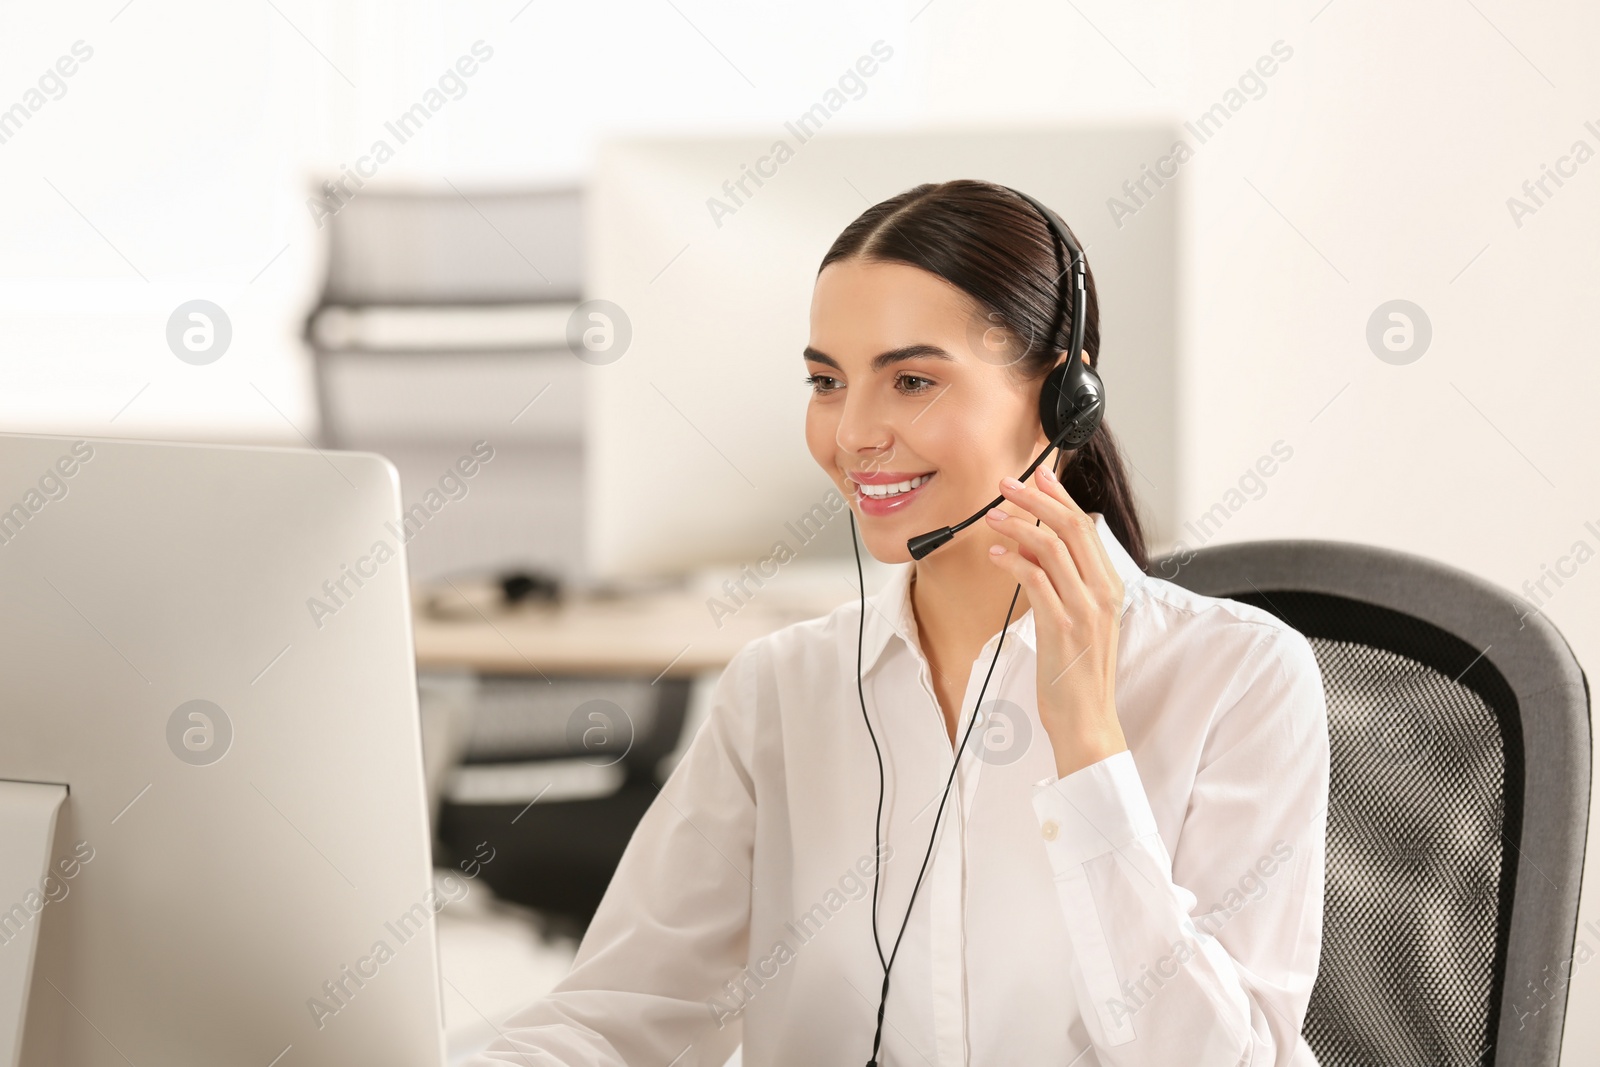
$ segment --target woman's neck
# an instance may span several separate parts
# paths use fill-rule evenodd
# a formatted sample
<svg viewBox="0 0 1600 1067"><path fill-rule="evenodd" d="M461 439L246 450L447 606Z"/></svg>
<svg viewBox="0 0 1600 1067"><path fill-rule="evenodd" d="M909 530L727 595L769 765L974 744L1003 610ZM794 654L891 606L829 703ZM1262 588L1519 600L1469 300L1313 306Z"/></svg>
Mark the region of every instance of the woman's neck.
<svg viewBox="0 0 1600 1067"><path fill-rule="evenodd" d="M1022 617L1030 608L1026 590L1019 591L1016 582L988 558L989 545L1002 542L997 536L959 539L916 563L911 586L911 601L924 653L944 659L951 653L975 654L991 636L999 632L1014 593L1017 599L1011 614L1011 623Z"/></svg>

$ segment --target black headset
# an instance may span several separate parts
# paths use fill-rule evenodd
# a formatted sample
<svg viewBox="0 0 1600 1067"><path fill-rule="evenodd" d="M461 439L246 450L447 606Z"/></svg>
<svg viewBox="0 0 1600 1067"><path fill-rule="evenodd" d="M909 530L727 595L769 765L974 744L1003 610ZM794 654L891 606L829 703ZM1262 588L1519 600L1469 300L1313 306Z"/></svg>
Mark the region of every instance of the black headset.
<svg viewBox="0 0 1600 1067"><path fill-rule="evenodd" d="M1043 382L1039 403L1040 424L1050 441L1018 479L1025 482L1052 450L1080 448L1098 430L1104 416L1104 386L1096 371L1081 360L1087 305L1087 265L1081 248L1059 216L1029 195L1001 186L1028 203L1043 218L1052 233L1056 263L1066 283L1058 288L1056 304L1046 344L1053 342L1061 326L1069 291L1072 299L1071 330L1065 361L1054 367ZM983 697L998 660L1020 590L1017 586L967 729L958 748L933 825L929 843L902 924L889 957L885 959L878 933L877 916L881 852L879 845L884 794L884 771L880 747L866 710L862 680L862 668L866 603L858 537L852 508L850 515L862 610L858 626L857 686L862 713L877 756L880 789L875 826L875 863L872 925L875 945L884 973L872 1050L866 1067L877 1067L892 967L926 869L953 779L983 704ZM906 545L913 559L919 561L1004 501L1003 494L960 523L910 538Z"/></svg>

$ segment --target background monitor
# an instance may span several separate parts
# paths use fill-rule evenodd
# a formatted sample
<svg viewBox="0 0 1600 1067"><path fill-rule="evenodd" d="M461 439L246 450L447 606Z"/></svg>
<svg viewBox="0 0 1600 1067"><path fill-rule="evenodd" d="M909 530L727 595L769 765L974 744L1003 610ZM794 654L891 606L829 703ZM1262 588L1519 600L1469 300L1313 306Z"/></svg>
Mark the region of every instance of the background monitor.
<svg viewBox="0 0 1600 1067"><path fill-rule="evenodd" d="M976 177L1012 185L1056 209L1082 242L1099 291L1108 421L1120 440L1154 542L1170 540L1179 526L1179 224L1184 215L1180 187L1159 188L1145 172L1172 149L1175 131L1163 122L979 132L836 134L804 140L780 125L771 136L631 138L608 143L599 153L586 209L586 298L610 301L631 323L629 347L589 375L585 446L589 563L596 576L613 577L671 574L730 560L761 560L782 539L803 559L849 558L849 523L844 514L802 547L789 529L833 488L805 448L802 425L808 396L801 353L808 337L809 305L818 265L837 234L868 206L924 182ZM1143 181L1150 195L1132 222L1107 209L1129 180Z"/></svg>

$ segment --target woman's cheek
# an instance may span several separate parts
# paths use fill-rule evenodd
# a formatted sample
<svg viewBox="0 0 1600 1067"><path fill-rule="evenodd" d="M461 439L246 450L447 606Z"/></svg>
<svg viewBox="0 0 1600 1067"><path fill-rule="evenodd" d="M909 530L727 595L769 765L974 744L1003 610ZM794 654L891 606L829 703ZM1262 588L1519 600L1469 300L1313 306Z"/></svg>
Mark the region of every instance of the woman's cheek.
<svg viewBox="0 0 1600 1067"><path fill-rule="evenodd" d="M814 402L808 405L805 421L805 434L807 446L813 458L831 477L834 473L834 460L833 433L828 429L826 414L820 411Z"/></svg>

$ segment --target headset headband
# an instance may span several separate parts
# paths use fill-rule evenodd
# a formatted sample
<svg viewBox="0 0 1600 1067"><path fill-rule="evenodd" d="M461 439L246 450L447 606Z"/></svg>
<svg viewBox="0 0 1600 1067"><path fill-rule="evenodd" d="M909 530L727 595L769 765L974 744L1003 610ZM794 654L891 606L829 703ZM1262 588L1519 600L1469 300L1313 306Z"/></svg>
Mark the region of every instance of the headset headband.
<svg viewBox="0 0 1600 1067"><path fill-rule="evenodd" d="M1032 206L1043 219L1054 237L1068 252L1068 262L1063 264L1062 247L1054 247L1056 261L1061 274L1070 274L1067 283L1073 294L1072 331L1066 351L1071 358L1077 358L1082 349L1086 324L1086 261L1083 251L1071 234L1069 229L1056 213L1031 196L1009 187L1004 187ZM1067 288L1058 284L1054 314L1046 344L1053 345L1061 325L1061 318L1065 310Z"/></svg>

